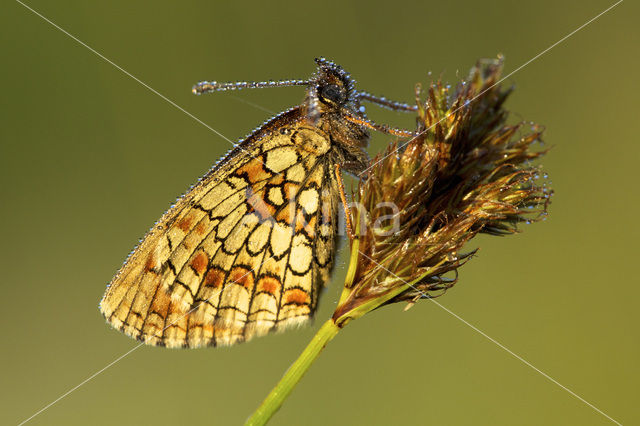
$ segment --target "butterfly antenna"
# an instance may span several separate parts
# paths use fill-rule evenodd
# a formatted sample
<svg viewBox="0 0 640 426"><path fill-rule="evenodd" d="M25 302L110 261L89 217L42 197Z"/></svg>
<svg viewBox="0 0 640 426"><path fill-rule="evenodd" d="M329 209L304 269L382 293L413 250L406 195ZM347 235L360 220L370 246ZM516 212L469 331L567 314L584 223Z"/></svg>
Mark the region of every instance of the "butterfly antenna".
<svg viewBox="0 0 640 426"><path fill-rule="evenodd" d="M302 86L308 86L311 82L308 80L282 80L276 81L268 80L270 81L254 82L229 82L219 83L215 81L206 81L200 82L193 86L192 91L194 94L199 95L206 93L223 91L247 89L271 87Z"/></svg>

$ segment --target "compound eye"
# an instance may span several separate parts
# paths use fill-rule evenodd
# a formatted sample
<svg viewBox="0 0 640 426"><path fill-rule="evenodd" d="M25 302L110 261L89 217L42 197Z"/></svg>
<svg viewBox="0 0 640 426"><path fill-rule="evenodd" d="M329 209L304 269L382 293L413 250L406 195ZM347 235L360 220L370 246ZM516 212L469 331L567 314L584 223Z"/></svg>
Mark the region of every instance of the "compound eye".
<svg viewBox="0 0 640 426"><path fill-rule="evenodd" d="M345 94L343 90L338 86L334 84L330 84L320 88L320 96L322 99L331 103L335 103L339 104L345 102Z"/></svg>

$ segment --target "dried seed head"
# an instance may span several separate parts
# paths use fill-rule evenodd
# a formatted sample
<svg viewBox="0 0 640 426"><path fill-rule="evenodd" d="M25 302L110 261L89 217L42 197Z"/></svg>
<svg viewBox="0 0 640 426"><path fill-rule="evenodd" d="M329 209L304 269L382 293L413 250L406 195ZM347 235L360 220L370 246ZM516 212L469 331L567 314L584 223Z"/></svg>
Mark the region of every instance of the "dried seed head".
<svg viewBox="0 0 640 426"><path fill-rule="evenodd" d="M533 151L533 145L541 140L542 128L528 123L506 124L508 113L502 106L512 89L504 89L498 84L503 64L500 57L497 61L480 62L473 67L467 80L459 83L454 90L438 81L430 86L425 101L421 101L417 86L419 135L406 144L393 143L372 161L366 178L359 183L355 215L359 237L353 242L350 267L344 291L333 318L339 324L385 304L401 301L414 302L419 299L437 296L456 283L458 268L468 260L475 251L461 252L465 243L479 233L503 235L517 232L519 222L534 222L545 216L552 192L541 181L540 167L530 164L547 150Z"/></svg>

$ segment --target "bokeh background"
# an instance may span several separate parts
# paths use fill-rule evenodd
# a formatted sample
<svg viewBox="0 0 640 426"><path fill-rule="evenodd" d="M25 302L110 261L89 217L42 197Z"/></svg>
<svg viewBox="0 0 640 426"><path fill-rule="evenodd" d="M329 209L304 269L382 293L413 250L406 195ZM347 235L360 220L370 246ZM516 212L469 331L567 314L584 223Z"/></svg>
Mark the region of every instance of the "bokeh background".
<svg viewBox="0 0 640 426"><path fill-rule="evenodd" d="M0 119L0 265L1 269L0 424L17 424L137 345L107 326L96 308L105 286L135 243L170 204L231 147L229 143L15 1L4 3L0 17L2 55ZM482 247L479 256L462 269L460 283L439 302L620 422L640 423L638 400L639 363L638 196L638 5L627 0L511 77L517 88L507 104L514 120L530 120L546 125L546 143L553 148L543 162L556 190L548 221L523 227L524 234L506 238L480 237L471 244ZM195 97L189 90L199 80L305 78L314 71L313 57L323 55L343 65L366 91L411 101L415 82L427 83L438 75L455 84L478 58L506 55L505 72L509 73L611 5L610 1L565 2L561 1L295 2L97 2L28 0L29 6L235 142L273 114L301 102L302 88L269 89ZM273 420L276 425L368 424L507 425L571 424L604 425L610 421L434 304L424 301L405 313L399 305L387 307L349 325L326 349ZM344 243L332 283L325 293L314 326L227 349L182 350L141 347L33 419L30 424L239 424L252 412L334 308L345 271ZM412 128L413 118L369 107L370 116L381 122ZM370 152L379 152L390 138L376 134Z"/></svg>

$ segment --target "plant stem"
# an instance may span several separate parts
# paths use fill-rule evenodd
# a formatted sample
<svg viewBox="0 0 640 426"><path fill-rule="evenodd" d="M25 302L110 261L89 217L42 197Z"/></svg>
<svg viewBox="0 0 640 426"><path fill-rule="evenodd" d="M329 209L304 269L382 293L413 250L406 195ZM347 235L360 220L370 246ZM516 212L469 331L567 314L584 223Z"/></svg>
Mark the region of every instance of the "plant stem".
<svg viewBox="0 0 640 426"><path fill-rule="evenodd" d="M325 322L295 362L291 365L282 378L269 394L259 407L247 421L244 425L262 425L266 424L279 408L328 342L341 330L331 319Z"/></svg>

